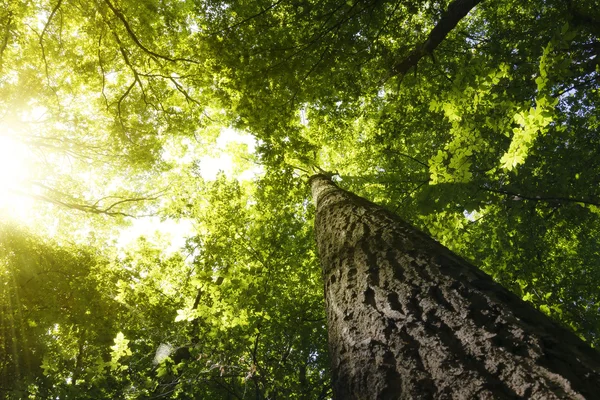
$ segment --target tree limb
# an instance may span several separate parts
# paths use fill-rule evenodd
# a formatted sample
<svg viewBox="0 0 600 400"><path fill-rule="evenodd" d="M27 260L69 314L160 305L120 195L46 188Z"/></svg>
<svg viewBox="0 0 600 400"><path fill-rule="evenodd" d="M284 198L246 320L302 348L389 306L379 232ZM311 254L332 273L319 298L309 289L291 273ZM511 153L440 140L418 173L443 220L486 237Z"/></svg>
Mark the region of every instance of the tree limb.
<svg viewBox="0 0 600 400"><path fill-rule="evenodd" d="M215 32L211 33L213 35L217 35L224 32L229 31L250 21L253 19L257 18L264 14L273 9L285 0L278 0L269 6L263 9L259 12L244 19L225 28Z"/></svg>
<svg viewBox="0 0 600 400"><path fill-rule="evenodd" d="M63 200L42 194L29 193L16 189L10 190L16 194L27 196L35 199L40 200L62 207L94 214L102 214L113 217L118 216L136 218L154 215L152 214L135 215L115 210L115 207L128 203L133 203L149 201L158 199L164 191L159 192L156 194L143 197L123 198L115 196L107 196L102 198L91 204L80 203L73 201ZM35 181L33 184L42 188L63 196L64 194ZM110 198L119 199L104 207L100 207L100 203L105 200Z"/></svg>
<svg viewBox="0 0 600 400"><path fill-rule="evenodd" d="M2 65L3 55L6 48L8 44L10 34L10 30L12 22L13 13L10 10L7 14L5 23L3 35L2 42L0 45L0 72L2 69Z"/></svg>
<svg viewBox="0 0 600 400"><path fill-rule="evenodd" d="M514 200L521 200L538 201L551 203L552 202L565 202L582 203L588 205L592 205L600 207L600 201L592 199L586 198L578 198L559 196L551 196L547 195L539 196L525 195L523 194L502 189L495 189L483 187L480 187L480 189L490 192L498 194L502 194L510 197Z"/></svg>
<svg viewBox="0 0 600 400"><path fill-rule="evenodd" d="M44 44L43 45L44 36L53 18L58 10L62 4L62 0L59 0L55 6L52 10L50 15L39 37L39 42L41 49L42 53L42 57L45 67L46 76L47 80L49 86L51 86L49 72L48 64L46 56Z"/></svg>
<svg viewBox="0 0 600 400"><path fill-rule="evenodd" d="M385 148L384 152L405 157L419 164L428 170L429 166L424 162L416 158L405 153L403 153L397 150L389 148Z"/></svg>
<svg viewBox="0 0 600 400"><path fill-rule="evenodd" d="M149 49L143 45L137 36L133 31L131 27L122 12L118 9L108 0L104 0L104 1L114 14L122 23L130 37L137 46L146 53L156 58L163 59L172 62L181 62L181 61L190 63L199 64L197 61L185 58L174 58L157 53Z"/></svg>
<svg viewBox="0 0 600 400"><path fill-rule="evenodd" d="M464 17L482 0L456 0L449 4L448 9L444 12L436 25L429 34L426 41L418 45L405 57L401 60L393 67L388 79L395 76L404 76L411 68L416 67L421 58L428 54L431 54Z"/></svg>

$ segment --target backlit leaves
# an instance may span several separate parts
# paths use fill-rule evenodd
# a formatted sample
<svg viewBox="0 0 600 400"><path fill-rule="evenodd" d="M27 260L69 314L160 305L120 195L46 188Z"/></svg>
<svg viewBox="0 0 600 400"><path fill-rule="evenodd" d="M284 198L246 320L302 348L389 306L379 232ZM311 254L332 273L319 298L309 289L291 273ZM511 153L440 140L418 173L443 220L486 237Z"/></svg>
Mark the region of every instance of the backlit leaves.
<svg viewBox="0 0 600 400"><path fill-rule="evenodd" d="M39 163L26 192L45 205L46 227L32 232L1 226L0 276L6 284L0 292L2 388L10 388L12 398L245 398L329 398L330 394L322 286L312 230L313 210L303 178L317 167L333 172L339 184L390 208L491 274L495 279L596 345L600 342L598 223L600 160L597 7L593 2L482 2L450 32L444 41L404 76L389 78L393 66L428 36L447 3L368 1L151 1L106 0L84 3L65 0L58 2L10 2L0 9L0 118L24 128L19 139L33 150ZM219 150L232 156L234 175L257 165L258 176L240 182L225 174L207 179L205 156L215 156L214 144L226 127L256 137L256 153L249 155L245 145L233 144ZM134 215L181 222L184 248L174 249L166 235L145 234L124 247L115 236ZM168 356L153 363L160 346L170 348Z"/></svg>

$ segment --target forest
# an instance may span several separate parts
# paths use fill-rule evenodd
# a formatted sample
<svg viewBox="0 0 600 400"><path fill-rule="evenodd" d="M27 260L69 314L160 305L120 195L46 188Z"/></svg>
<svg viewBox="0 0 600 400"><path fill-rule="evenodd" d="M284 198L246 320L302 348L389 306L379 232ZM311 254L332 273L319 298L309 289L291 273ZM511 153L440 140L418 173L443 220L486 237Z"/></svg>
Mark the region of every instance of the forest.
<svg viewBox="0 0 600 400"><path fill-rule="evenodd" d="M332 332L324 255L328 251L315 231L314 176L378 205L365 208L389 212L482 271L553 324L585 342L600 368L600 293L600 4L593 0L41 0L0 0L0 399L346 399L334 388ZM503 397L463 397L424 390L419 396L399 391L365 398L526 398L534 392L510 393ZM453 386L467 385L469 378L461 375Z"/></svg>

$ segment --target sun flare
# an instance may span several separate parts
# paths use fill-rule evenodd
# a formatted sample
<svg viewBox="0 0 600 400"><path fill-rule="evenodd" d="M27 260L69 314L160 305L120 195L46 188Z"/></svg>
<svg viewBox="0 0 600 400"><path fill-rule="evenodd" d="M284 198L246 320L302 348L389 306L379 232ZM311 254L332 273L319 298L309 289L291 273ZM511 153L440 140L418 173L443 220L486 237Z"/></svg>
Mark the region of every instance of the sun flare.
<svg viewBox="0 0 600 400"><path fill-rule="evenodd" d="M15 219L26 217L28 211L32 204L32 200L24 195L25 189L25 185L29 175L29 152L26 146L16 139L18 134L11 126L0 122L0 213L3 218L9 217Z"/></svg>

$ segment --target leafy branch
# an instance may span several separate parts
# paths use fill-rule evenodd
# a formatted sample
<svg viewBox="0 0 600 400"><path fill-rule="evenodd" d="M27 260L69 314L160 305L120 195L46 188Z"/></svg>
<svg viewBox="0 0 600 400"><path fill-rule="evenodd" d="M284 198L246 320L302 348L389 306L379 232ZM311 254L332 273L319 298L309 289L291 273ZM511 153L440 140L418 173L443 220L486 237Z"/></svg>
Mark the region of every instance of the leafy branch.
<svg viewBox="0 0 600 400"><path fill-rule="evenodd" d="M509 196L514 200L521 200L538 201L551 203L554 202L563 202L582 203L588 205L600 206L600 201L592 199L586 198L577 198L565 196L537 195L538 196L522 194L521 193L503 189L496 189L484 187L480 187L480 189L490 192L504 195Z"/></svg>
<svg viewBox="0 0 600 400"><path fill-rule="evenodd" d="M156 200L166 191L164 190L152 195L136 197L126 198L119 196L106 196L101 198L90 204L73 201L59 199L58 197L68 197L67 195L35 181L34 185L38 186L50 192L57 194L59 196L55 197L43 194L28 193L21 190L11 190L17 194L27 196L35 199L44 201L61 207L85 212L89 213L114 217L128 217L135 218L151 216L155 214L148 214L136 215L117 210L119 206L132 203L138 203ZM103 207L101 204L110 199L115 199L109 204Z"/></svg>
<svg viewBox="0 0 600 400"><path fill-rule="evenodd" d="M221 33L224 33L240 26L256 18L257 18L275 8L285 0L278 0L267 7L263 9L259 12L241 20L241 21L228 26L225 28L215 32L212 32L211 35L217 35Z"/></svg>
<svg viewBox="0 0 600 400"><path fill-rule="evenodd" d="M59 9L62 3L62 0L58 0L58 1L54 8L53 8L43 29L39 36L39 43L41 48L42 54L42 58L44 63L46 76L49 87L50 85L50 81L48 64L44 45L43 40L44 42L44 36L47 30L50 25L52 20L56 13Z"/></svg>
<svg viewBox="0 0 600 400"><path fill-rule="evenodd" d="M118 9L108 0L104 0L104 1L114 14L122 23L126 30L129 36L138 47L146 53L150 55L155 58L166 60L172 62L186 62L190 63L199 64L197 61L185 58L174 58L160 54L151 50L144 45L137 36L133 30L125 17L122 12Z"/></svg>
<svg viewBox="0 0 600 400"><path fill-rule="evenodd" d="M6 20L4 23L4 30L3 35L2 42L0 45L0 72L2 69L2 65L3 55L6 48L7 47L10 34L10 30L12 22L12 19L13 15L11 11L9 11L6 16Z"/></svg>

